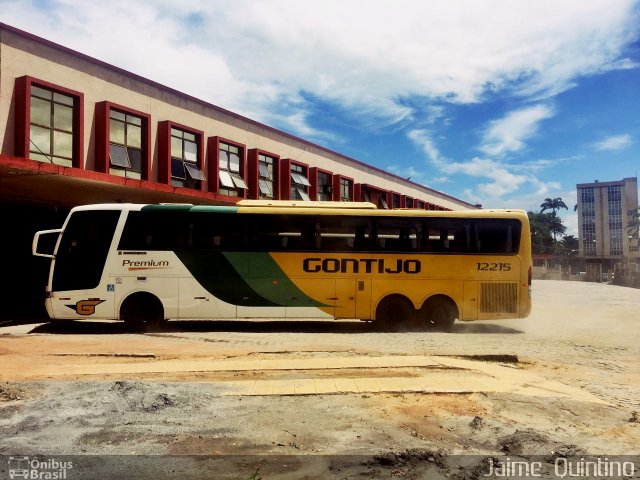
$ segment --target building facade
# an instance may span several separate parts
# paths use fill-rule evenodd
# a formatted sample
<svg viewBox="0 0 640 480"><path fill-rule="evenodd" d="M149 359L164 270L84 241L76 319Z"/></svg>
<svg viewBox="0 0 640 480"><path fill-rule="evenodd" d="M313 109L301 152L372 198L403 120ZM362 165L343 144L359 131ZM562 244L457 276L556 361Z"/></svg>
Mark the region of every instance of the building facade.
<svg viewBox="0 0 640 480"><path fill-rule="evenodd" d="M579 232L579 241L580 255L588 260L613 262L625 259L636 259L640 257L638 245L638 229L631 228L638 205L638 188L637 177L617 181L586 183L577 185L577 205Z"/></svg>
<svg viewBox="0 0 640 480"><path fill-rule="evenodd" d="M0 25L0 175L4 185L0 200L16 198L67 205L105 201L180 201L194 203L233 203L243 198L256 199L370 201L382 208L413 208L439 210L474 208L471 204L288 134L87 56L6 25Z"/></svg>

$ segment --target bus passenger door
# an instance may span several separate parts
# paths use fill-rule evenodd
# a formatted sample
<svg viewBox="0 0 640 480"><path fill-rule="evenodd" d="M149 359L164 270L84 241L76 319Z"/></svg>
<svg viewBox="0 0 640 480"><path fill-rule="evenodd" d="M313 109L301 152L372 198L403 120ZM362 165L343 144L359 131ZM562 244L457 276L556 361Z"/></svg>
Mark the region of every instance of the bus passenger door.
<svg viewBox="0 0 640 480"><path fill-rule="evenodd" d="M355 311L352 318L365 319L370 319L371 315L371 280L369 279L364 280L360 279L355 280Z"/></svg>
<svg viewBox="0 0 640 480"><path fill-rule="evenodd" d="M334 314L336 318L356 318L356 312L358 293L356 288L357 284L357 279L349 278L347 279L337 279L335 282L335 292L334 299L335 310Z"/></svg>

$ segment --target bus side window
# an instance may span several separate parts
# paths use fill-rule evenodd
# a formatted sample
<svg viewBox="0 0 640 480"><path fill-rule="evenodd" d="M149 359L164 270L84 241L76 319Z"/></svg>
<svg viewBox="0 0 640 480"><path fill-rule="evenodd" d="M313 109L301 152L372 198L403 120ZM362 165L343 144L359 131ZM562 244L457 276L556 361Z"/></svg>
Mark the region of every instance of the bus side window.
<svg viewBox="0 0 640 480"><path fill-rule="evenodd" d="M505 253L510 254L517 253L518 247L520 241L521 225L519 221L511 219L477 219L475 227L476 239L476 245L478 253Z"/></svg>
<svg viewBox="0 0 640 480"><path fill-rule="evenodd" d="M462 228L458 228L454 230L449 230L448 236L449 240L449 251L459 253L464 253L468 252L469 248L468 238L464 229Z"/></svg>
<svg viewBox="0 0 640 480"><path fill-rule="evenodd" d="M368 230L365 226L357 226L355 230L355 239L353 239L352 245L352 249L361 251L363 250L367 250L369 246L369 240L370 236Z"/></svg>
<svg viewBox="0 0 640 480"><path fill-rule="evenodd" d="M426 239L425 244L425 251L430 252L441 252L445 250L445 246L443 240L441 236L441 230L437 228L430 227L427 231Z"/></svg>
<svg viewBox="0 0 640 480"><path fill-rule="evenodd" d="M244 249L246 245L246 231L245 224L240 215L221 213L193 213L191 219L190 248L209 250L210 249L218 250L221 249L234 251Z"/></svg>
<svg viewBox="0 0 640 480"><path fill-rule="evenodd" d="M470 243L471 233L470 226L462 221L455 219L427 219L426 232L424 244L425 251L439 253L445 253L449 252L456 253L466 253L470 251Z"/></svg>
<svg viewBox="0 0 640 480"><path fill-rule="evenodd" d="M338 252L365 251L370 249L371 235L371 223L369 219L344 216L320 216L318 219L318 225L316 229L316 244L318 249Z"/></svg>
<svg viewBox="0 0 640 480"><path fill-rule="evenodd" d="M421 225L418 220L407 218L379 218L377 226L378 249L388 251L408 252L417 250L418 246L418 238L420 237Z"/></svg>

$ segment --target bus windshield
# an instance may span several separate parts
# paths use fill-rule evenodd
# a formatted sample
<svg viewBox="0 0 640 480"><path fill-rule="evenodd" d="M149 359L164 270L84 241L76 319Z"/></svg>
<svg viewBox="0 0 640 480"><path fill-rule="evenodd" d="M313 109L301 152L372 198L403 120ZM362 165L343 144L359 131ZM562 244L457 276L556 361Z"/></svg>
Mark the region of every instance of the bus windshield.
<svg viewBox="0 0 640 480"><path fill-rule="evenodd" d="M101 211L79 211L71 215L63 233L56 255L52 283L52 289L56 291L64 291L88 289L96 288L99 284L120 212L115 210L105 210Z"/></svg>

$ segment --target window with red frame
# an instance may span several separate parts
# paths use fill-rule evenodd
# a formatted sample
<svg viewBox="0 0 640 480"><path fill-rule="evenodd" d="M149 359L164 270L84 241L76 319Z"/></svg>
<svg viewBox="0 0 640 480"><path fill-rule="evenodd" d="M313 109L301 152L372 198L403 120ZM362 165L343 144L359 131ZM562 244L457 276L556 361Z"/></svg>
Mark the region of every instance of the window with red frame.
<svg viewBox="0 0 640 480"><path fill-rule="evenodd" d="M304 200L309 201L310 199L308 191L310 186L307 176L306 168L303 166L291 163L291 183L290 200Z"/></svg>
<svg viewBox="0 0 640 480"><path fill-rule="evenodd" d="M353 192L353 183L351 180L344 178L340 178L340 201L347 201L345 202L351 201Z"/></svg>
<svg viewBox="0 0 640 480"><path fill-rule="evenodd" d="M29 158L34 160L61 165L67 167L73 167L73 150L74 128L74 97L41 86L31 85L29 139Z"/></svg>
<svg viewBox="0 0 640 480"><path fill-rule="evenodd" d="M332 175L329 173L319 171L317 175L317 201L332 201Z"/></svg>
<svg viewBox="0 0 640 480"><path fill-rule="evenodd" d="M219 144L219 176L220 186L219 193L228 196L241 196L240 190L248 188L242 176L241 167L241 160L243 152L241 151L240 147L221 142Z"/></svg>
<svg viewBox="0 0 640 480"><path fill-rule="evenodd" d="M129 178L140 179L142 170L142 125L143 121L141 117L127 113L120 112L114 109L110 109L109 120L109 173L115 175L123 176Z"/></svg>
<svg viewBox="0 0 640 480"><path fill-rule="evenodd" d="M198 140L195 134L177 128L171 127L171 184L175 186L195 189L198 190L201 188L201 182L206 180L198 161L199 156L198 151L200 147Z"/></svg>
<svg viewBox="0 0 640 480"><path fill-rule="evenodd" d="M259 182L259 196L263 199L275 199L275 158L266 155L260 154L258 156Z"/></svg>

